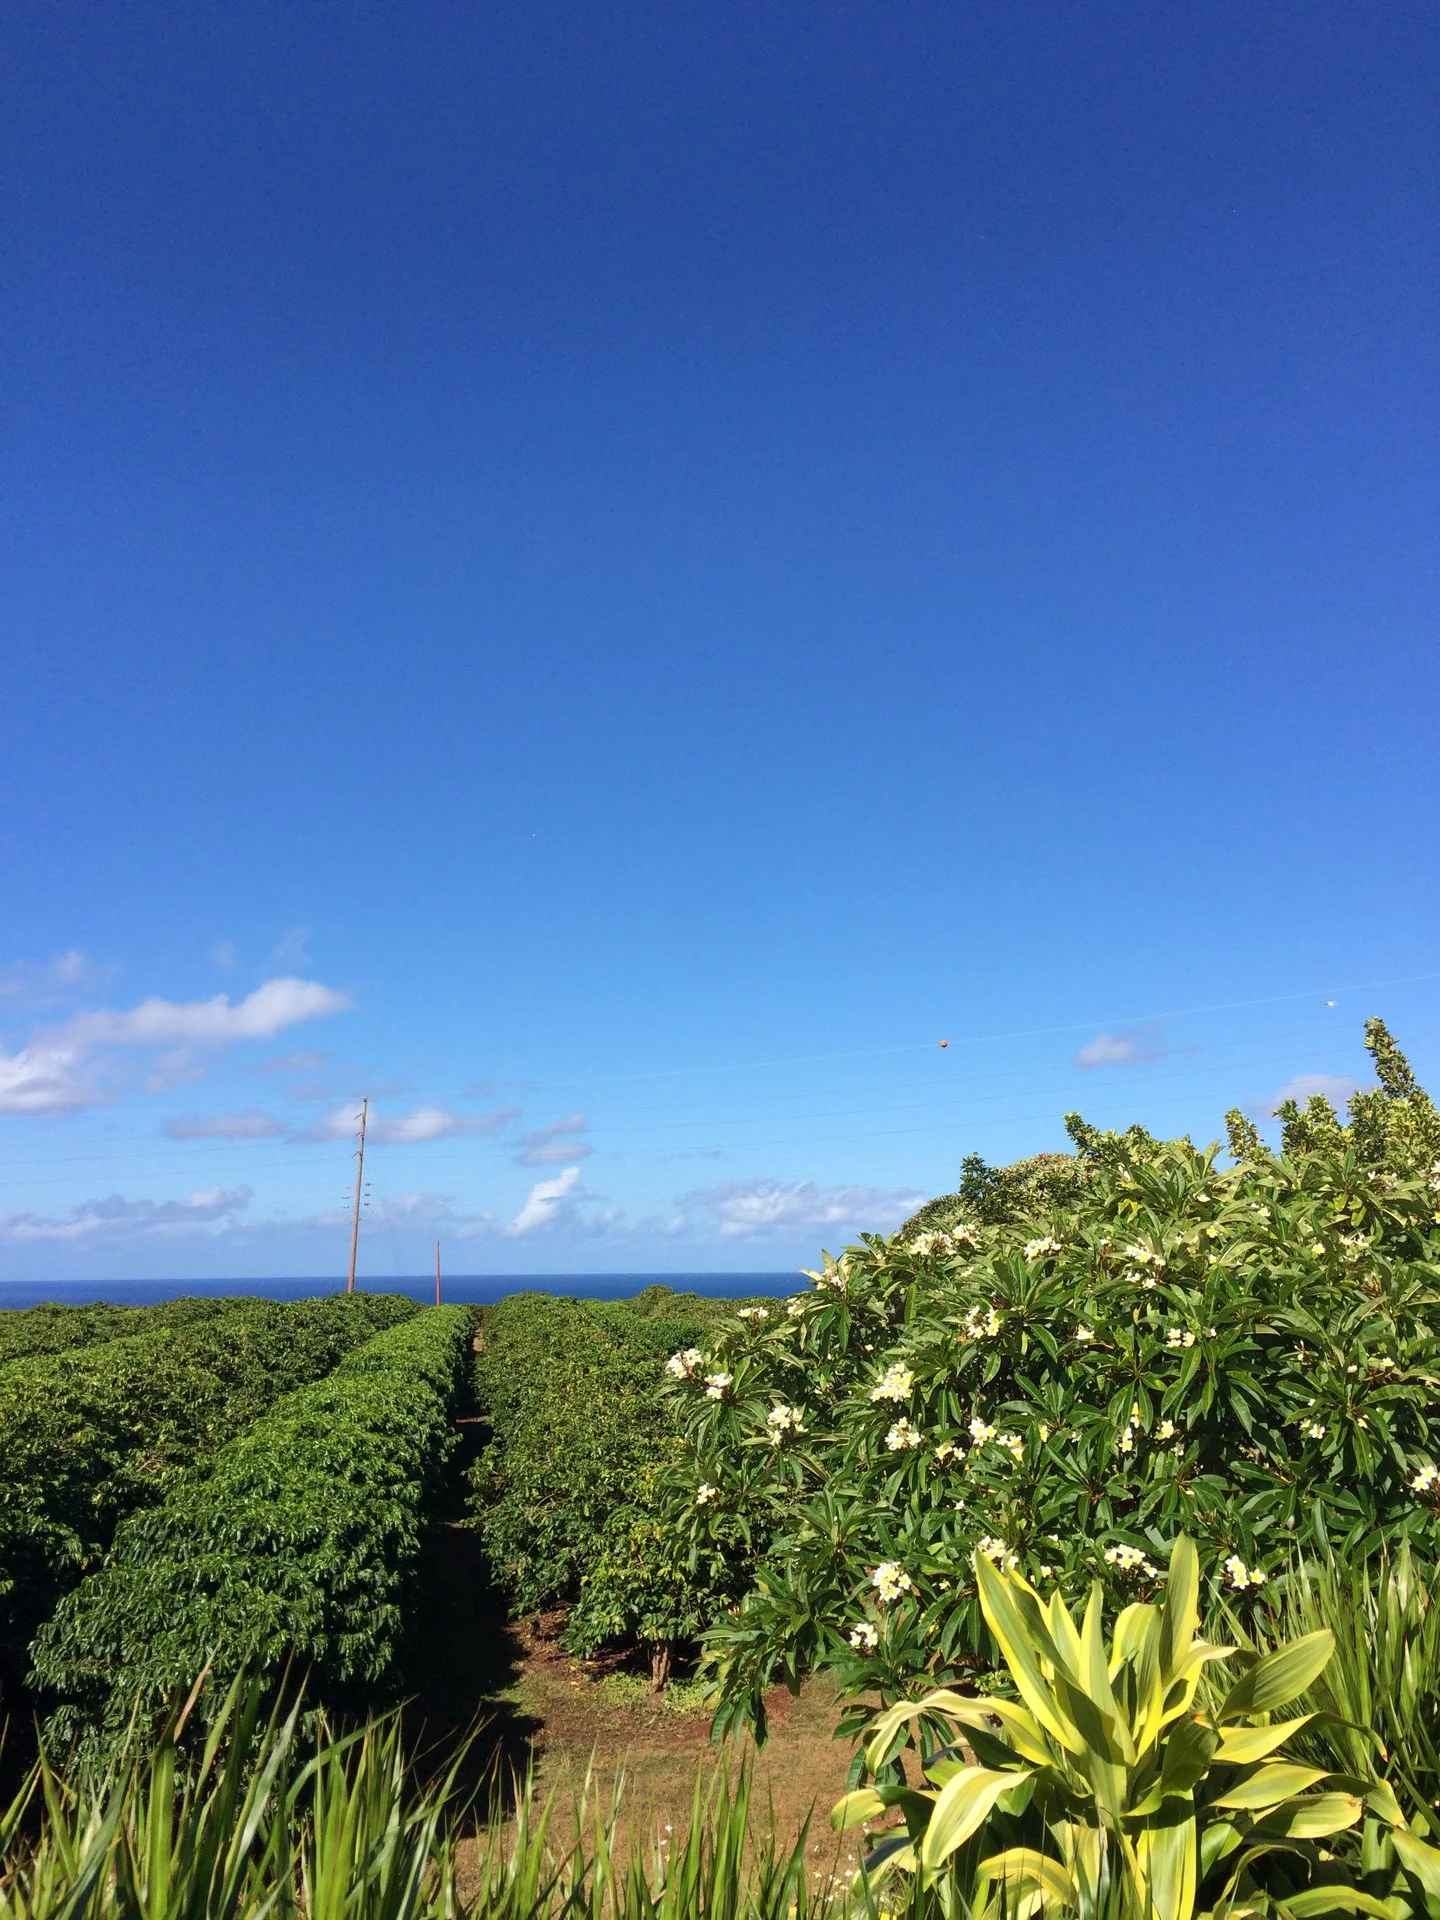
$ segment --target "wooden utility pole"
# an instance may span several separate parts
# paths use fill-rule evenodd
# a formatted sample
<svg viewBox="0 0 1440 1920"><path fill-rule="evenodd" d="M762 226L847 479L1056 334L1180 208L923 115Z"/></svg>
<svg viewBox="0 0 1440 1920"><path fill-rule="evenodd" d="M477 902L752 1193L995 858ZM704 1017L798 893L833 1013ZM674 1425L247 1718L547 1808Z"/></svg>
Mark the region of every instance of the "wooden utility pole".
<svg viewBox="0 0 1440 1920"><path fill-rule="evenodd" d="M435 1250L435 1304L438 1308L441 1304L441 1266L440 1243L437 1239Z"/></svg>
<svg viewBox="0 0 1440 1920"><path fill-rule="evenodd" d="M358 1237L363 1190L363 1176L365 1145L368 1114L368 1096L362 1100L362 1107L359 1119L357 1158L357 1169L352 1218L352 1229L348 1278L346 1292L351 1293L355 1292Z"/></svg>

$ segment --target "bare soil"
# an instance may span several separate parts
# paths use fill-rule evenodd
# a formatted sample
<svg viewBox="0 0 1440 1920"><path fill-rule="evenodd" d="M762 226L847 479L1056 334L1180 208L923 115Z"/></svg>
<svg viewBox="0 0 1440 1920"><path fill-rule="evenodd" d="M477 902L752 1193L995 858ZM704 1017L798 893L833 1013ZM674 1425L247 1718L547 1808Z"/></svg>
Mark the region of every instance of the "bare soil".
<svg viewBox="0 0 1440 1920"><path fill-rule="evenodd" d="M556 1611L513 1622L491 1581L478 1535L463 1523L464 1470L484 1437L480 1422L463 1421L463 1451L454 1466L451 1500L427 1532L406 1661L407 1719L414 1730L418 1757L439 1766L464 1747L463 1781L488 1796L491 1786L531 1774L542 1797L554 1793L562 1813L586 1788L607 1807L616 1784L622 1785L622 1836L656 1844L687 1829L697 1780L708 1786L718 1772L751 1768L755 1807L773 1810L774 1832L786 1846L809 1821L807 1847L821 1876L856 1861L854 1838L837 1839L828 1826L829 1809L843 1792L853 1747L832 1737L838 1709L830 1687L808 1682L797 1698L780 1688L767 1700L770 1736L758 1751L748 1738L712 1745L706 1711L678 1711L636 1683L645 1668L618 1657L579 1661L560 1644L565 1615Z"/></svg>

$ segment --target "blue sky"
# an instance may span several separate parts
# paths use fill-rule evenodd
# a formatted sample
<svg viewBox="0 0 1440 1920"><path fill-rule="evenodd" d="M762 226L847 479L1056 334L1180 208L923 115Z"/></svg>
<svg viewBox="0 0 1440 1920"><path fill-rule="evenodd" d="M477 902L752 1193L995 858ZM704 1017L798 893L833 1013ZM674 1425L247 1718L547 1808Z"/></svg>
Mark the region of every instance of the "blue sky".
<svg viewBox="0 0 1440 1920"><path fill-rule="evenodd" d="M1297 1076L1342 1089L1364 1076L1363 1016L1386 1012L1421 1071L1440 1081L1436 888L1438 27L1429 5L773 4L136 5L17 5L2 24L6 209L0 555L0 1278L324 1274L342 1267L350 1116L367 1093L377 1120L364 1260L373 1274L423 1270L438 1233L455 1272L793 1267L951 1184L966 1150L1001 1159L1063 1144L1062 1111L1214 1138L1227 1104L1264 1111Z"/></svg>

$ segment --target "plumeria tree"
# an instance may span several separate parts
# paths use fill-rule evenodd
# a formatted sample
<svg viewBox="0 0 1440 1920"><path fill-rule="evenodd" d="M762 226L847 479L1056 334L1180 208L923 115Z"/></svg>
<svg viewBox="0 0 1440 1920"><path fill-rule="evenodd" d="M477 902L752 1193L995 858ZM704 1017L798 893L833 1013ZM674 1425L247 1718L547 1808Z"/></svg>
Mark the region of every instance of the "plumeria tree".
<svg viewBox="0 0 1440 1920"><path fill-rule="evenodd" d="M1435 1354L1440 1328L1440 1119L1381 1023L1366 1030L1380 1084L1354 1101L1347 1126L1322 1099L1285 1111L1283 1150L1271 1154L1241 1114L1227 1116L1229 1151L1068 1123L1077 1151L1062 1177L1052 1165L1009 1190L972 1178L986 1204L973 1218L939 1202L894 1239L872 1236L822 1266L790 1302L732 1319L668 1365L686 1450L664 1477L668 1548L742 1602L714 1623L707 1644L723 1689L719 1726L762 1721L765 1689L826 1665L855 1693L894 1699L925 1672L940 1677L992 1665L997 1654L978 1601L971 1556L1079 1594L1097 1577L1121 1600L1147 1596L1181 1533L1196 1538L1213 1584L1242 1607L1310 1539L1360 1554L1405 1540L1428 1558L1440 1501Z"/></svg>

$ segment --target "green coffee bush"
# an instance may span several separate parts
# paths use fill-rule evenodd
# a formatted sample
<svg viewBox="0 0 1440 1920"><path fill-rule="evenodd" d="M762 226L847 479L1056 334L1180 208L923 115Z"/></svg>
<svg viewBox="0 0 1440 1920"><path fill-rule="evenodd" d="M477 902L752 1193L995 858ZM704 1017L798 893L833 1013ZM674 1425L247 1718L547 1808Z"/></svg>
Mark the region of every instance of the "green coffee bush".
<svg viewBox="0 0 1440 1920"><path fill-rule="evenodd" d="M51 1725L55 1735L115 1736L137 1709L146 1714L188 1687L206 1664L222 1680L244 1669L274 1679L289 1665L308 1677L314 1698L335 1702L382 1687L392 1674L425 1511L454 1444L453 1403L469 1355L472 1317L463 1307L441 1307L417 1313L348 1354L328 1377L288 1395L218 1452L207 1469L179 1482L163 1503L123 1521L105 1565L65 1599L35 1641L33 1682L61 1705Z"/></svg>
<svg viewBox="0 0 1440 1920"><path fill-rule="evenodd" d="M356 1344L417 1310L398 1296L341 1295L286 1304L251 1297L213 1303L214 1311L165 1319L154 1330L12 1362L0 1371L0 1655L13 1677L22 1666L28 1641L62 1595L99 1561L123 1516L156 1501L279 1397L325 1374Z"/></svg>

